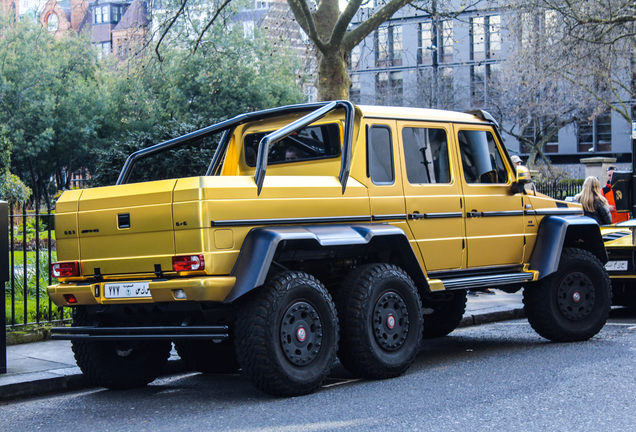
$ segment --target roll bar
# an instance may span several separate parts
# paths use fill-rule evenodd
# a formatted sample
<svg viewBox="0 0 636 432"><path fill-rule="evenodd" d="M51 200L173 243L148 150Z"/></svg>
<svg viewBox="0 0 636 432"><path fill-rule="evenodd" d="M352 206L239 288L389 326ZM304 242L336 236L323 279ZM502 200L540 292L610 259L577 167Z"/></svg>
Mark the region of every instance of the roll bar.
<svg viewBox="0 0 636 432"><path fill-rule="evenodd" d="M250 121L260 120L283 115L306 111L311 111L307 115L265 136L259 144L256 167L255 178L259 196L261 192L267 167L267 155L270 146L308 125L320 119L336 109L343 108L345 112L345 123L339 179L344 194L350 171L354 116L354 108L351 102L343 100L338 101L293 105L242 114L235 117L178 137L132 153L127 159L115 184L119 185L127 183L136 162L141 159L169 150L197 139L206 137L219 132L223 133L216 151L205 175L213 175L218 171L231 138L231 129Z"/></svg>

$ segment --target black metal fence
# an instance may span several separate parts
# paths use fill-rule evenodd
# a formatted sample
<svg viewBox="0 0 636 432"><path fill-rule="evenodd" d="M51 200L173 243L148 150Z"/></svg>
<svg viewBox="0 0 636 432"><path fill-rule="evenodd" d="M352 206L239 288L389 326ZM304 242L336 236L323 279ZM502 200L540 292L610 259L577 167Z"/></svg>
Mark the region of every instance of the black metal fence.
<svg viewBox="0 0 636 432"><path fill-rule="evenodd" d="M556 183L552 182L535 182L536 190L555 199L564 200L568 197L573 197L582 191L582 180L562 180Z"/></svg>
<svg viewBox="0 0 636 432"><path fill-rule="evenodd" d="M5 320L7 328L14 328L34 324L59 322L64 320L68 320L70 311L53 305L46 292L46 287L57 281L50 275L50 264L56 261L56 247L54 227L54 216L49 210L46 214L29 211L24 207L20 209L10 208L8 217L9 233L9 280L5 285Z"/></svg>

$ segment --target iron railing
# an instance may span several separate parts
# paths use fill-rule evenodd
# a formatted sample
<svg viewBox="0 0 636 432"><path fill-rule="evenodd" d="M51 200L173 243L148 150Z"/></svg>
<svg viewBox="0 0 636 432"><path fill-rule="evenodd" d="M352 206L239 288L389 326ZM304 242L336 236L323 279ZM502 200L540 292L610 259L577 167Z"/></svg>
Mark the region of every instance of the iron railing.
<svg viewBox="0 0 636 432"><path fill-rule="evenodd" d="M562 180L558 182L535 182L535 186L537 191L558 200L564 200L568 197L573 197L582 191L582 182L579 180Z"/></svg>
<svg viewBox="0 0 636 432"><path fill-rule="evenodd" d="M10 207L8 216L9 236L9 281L5 283L5 324L7 328L15 328L28 325L46 323L56 323L69 320L69 311L53 305L46 292L46 287L57 281L50 275L50 264L56 260L56 248L54 230L54 216L50 210L45 213L30 212L24 207L15 209Z"/></svg>

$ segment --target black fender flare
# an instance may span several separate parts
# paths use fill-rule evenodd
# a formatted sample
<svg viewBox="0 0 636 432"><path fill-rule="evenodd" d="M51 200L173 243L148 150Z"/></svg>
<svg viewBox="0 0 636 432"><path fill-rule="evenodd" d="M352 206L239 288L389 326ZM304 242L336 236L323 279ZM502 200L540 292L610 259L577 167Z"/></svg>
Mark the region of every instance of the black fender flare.
<svg viewBox="0 0 636 432"><path fill-rule="evenodd" d="M284 241L311 241L316 243L316 247L325 248L352 245L374 245L398 254L403 267L418 286L428 287L427 278L419 263L404 231L397 227L387 224L357 224L353 225L326 225L271 227L261 227L252 229L245 238L238 258L231 275L236 277L235 284L223 303L230 303L249 292L255 288L264 284L270 267L279 244Z"/></svg>
<svg viewBox="0 0 636 432"><path fill-rule="evenodd" d="M584 216L545 216L541 222L537 235L537 240L530 259L530 270L535 270L539 272L539 280L553 273L557 270L562 252L564 247L576 247L587 250L593 254L604 264L608 261L607 255L598 223L592 218Z"/></svg>

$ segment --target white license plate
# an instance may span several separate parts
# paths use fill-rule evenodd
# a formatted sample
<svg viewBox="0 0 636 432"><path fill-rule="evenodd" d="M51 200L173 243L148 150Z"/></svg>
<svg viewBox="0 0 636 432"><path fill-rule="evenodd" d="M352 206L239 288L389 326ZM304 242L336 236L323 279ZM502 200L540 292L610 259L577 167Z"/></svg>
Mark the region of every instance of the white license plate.
<svg viewBox="0 0 636 432"><path fill-rule="evenodd" d="M606 270L609 271L627 271L628 269L628 261L626 260L624 261L608 261L605 265Z"/></svg>
<svg viewBox="0 0 636 432"><path fill-rule="evenodd" d="M136 298L151 297L151 295L148 282L134 282L130 283L108 283L104 285L104 297L109 299L118 298Z"/></svg>

